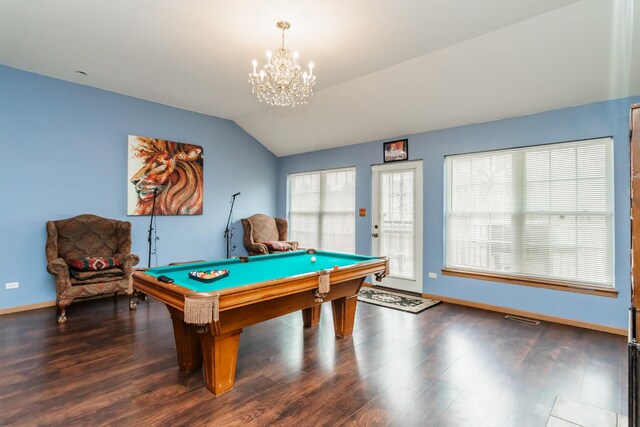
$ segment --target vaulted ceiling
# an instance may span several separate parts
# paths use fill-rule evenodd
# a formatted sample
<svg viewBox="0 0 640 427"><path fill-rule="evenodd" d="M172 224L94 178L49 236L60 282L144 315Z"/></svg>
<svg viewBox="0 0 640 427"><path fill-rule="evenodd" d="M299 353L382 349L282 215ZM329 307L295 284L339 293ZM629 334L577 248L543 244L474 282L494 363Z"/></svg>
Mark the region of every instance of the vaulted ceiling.
<svg viewBox="0 0 640 427"><path fill-rule="evenodd" d="M0 64L232 120L278 156L352 144L640 94L640 0L325 0L321 1L207 0L4 0L0 2ZM264 52L280 45L280 33L274 23L287 19L293 26L286 33L287 46L300 52L302 64L313 60L318 81L311 103L293 108L273 107L257 102L246 79L254 57L264 64Z"/></svg>

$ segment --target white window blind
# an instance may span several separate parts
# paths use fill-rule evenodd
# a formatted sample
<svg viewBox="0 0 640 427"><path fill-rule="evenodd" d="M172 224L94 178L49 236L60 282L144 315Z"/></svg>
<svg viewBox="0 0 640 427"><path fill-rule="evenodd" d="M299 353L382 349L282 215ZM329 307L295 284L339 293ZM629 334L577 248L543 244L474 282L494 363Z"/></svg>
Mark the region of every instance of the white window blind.
<svg viewBox="0 0 640 427"><path fill-rule="evenodd" d="M355 168L340 169L294 174L290 174L288 178L289 196L289 239L298 241L301 247L351 253L355 251Z"/></svg>
<svg viewBox="0 0 640 427"><path fill-rule="evenodd" d="M609 288L614 287L613 160L613 143L611 138L597 139L447 157L446 267L459 270L487 272L584 284Z"/></svg>

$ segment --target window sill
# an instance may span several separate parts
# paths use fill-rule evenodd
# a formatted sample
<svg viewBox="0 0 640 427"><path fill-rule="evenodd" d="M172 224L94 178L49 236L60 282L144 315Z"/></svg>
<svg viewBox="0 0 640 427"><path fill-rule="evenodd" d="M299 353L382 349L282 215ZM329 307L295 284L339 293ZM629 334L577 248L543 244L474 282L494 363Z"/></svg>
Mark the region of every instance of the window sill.
<svg viewBox="0 0 640 427"><path fill-rule="evenodd" d="M507 283L525 286L557 290L561 291L587 294L613 298L618 298L618 290L614 288L610 289L599 288L587 285L583 285L550 280L538 279L478 272L472 272L460 270L443 268L440 272L444 275L497 282Z"/></svg>

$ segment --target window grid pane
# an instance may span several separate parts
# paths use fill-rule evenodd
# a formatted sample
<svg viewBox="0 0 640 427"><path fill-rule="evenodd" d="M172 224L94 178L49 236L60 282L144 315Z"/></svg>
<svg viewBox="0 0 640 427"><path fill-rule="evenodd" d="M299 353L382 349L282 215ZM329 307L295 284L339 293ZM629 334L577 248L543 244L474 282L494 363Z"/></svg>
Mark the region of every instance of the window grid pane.
<svg viewBox="0 0 640 427"><path fill-rule="evenodd" d="M290 174L288 178L289 196L289 239L298 241L301 247L343 252L355 252L355 168L349 168L296 174Z"/></svg>
<svg viewBox="0 0 640 427"><path fill-rule="evenodd" d="M590 284L603 287L614 287L612 138L599 139L447 157L446 267Z"/></svg>

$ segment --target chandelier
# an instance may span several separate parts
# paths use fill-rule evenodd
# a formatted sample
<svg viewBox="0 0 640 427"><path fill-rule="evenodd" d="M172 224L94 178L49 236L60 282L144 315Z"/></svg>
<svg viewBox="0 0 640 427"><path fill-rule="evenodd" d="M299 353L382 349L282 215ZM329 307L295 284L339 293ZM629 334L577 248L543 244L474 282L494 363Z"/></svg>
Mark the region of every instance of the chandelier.
<svg viewBox="0 0 640 427"><path fill-rule="evenodd" d="M249 81L252 85L252 92L256 95L260 102L265 102L271 105L294 107L299 104L306 104L313 93L313 88L317 78L313 74L313 63L309 63L309 72L301 72L298 52L292 52L284 46L284 31L290 28L290 22L280 21L276 25L282 32L282 45L273 52L266 51L267 62L263 69L257 72L257 60L252 60L253 72L249 74Z"/></svg>

